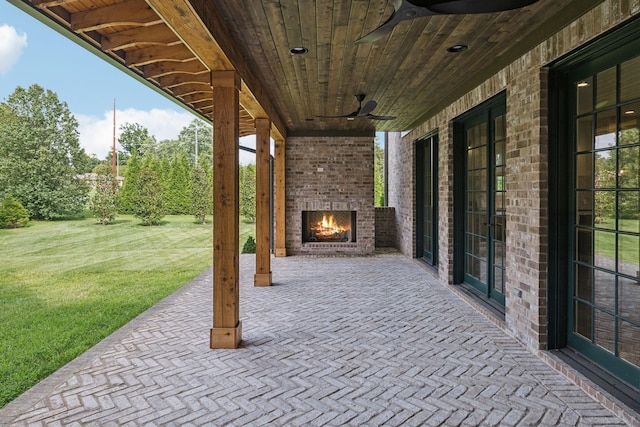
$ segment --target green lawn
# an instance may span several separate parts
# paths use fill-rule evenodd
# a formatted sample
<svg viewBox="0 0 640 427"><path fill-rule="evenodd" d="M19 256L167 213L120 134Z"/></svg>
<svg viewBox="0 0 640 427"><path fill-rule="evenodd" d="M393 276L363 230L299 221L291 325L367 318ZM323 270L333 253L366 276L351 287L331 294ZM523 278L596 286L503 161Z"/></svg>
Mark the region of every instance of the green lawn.
<svg viewBox="0 0 640 427"><path fill-rule="evenodd" d="M97 225L95 219L53 222L32 222L24 229L0 230L0 408L20 394L95 344L121 326L210 267L212 263L212 226L195 224L192 216L166 216L161 226L149 227L141 226L139 220L131 216L119 216L114 224L106 226ZM255 235L255 226L241 221L241 248L248 235Z"/></svg>
<svg viewBox="0 0 640 427"><path fill-rule="evenodd" d="M634 263L637 263L640 258L640 240L635 236L620 234L618 243L619 245L619 256L621 260ZM616 258L615 234L610 232L600 232L596 231L595 238L595 242L597 249L597 254L605 256L614 259ZM640 229L640 225L638 220L625 219L620 221L619 226L620 231L624 231L637 233ZM616 225L614 220L608 217L595 227L611 230L615 230Z"/></svg>

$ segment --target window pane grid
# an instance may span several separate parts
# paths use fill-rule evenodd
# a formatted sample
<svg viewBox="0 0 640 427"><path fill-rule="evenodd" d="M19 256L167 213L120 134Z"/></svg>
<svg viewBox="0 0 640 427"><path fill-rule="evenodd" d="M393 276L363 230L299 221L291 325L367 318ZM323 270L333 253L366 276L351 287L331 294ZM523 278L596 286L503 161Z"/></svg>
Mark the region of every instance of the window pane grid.
<svg viewBox="0 0 640 427"><path fill-rule="evenodd" d="M602 349L640 367L640 266L640 98L638 73L640 57L576 82L576 103L574 155L574 196L573 305L573 331Z"/></svg>

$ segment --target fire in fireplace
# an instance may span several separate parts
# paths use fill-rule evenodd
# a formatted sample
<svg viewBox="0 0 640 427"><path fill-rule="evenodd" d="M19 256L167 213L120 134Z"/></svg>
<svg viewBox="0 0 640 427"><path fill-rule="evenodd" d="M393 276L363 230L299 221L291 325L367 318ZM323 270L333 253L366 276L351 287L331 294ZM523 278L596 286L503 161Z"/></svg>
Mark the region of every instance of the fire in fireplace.
<svg viewBox="0 0 640 427"><path fill-rule="evenodd" d="M356 233L355 229L356 221L356 211L302 211L302 222L303 228L302 239L303 243L320 242L356 242Z"/></svg>

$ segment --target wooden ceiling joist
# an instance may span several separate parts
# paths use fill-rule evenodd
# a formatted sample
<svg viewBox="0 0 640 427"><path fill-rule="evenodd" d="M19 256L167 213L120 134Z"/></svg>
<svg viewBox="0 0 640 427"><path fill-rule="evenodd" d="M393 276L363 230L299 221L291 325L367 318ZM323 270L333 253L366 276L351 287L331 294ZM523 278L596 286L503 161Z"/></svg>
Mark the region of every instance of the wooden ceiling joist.
<svg viewBox="0 0 640 427"><path fill-rule="evenodd" d="M75 13L71 17L70 24L72 31L85 32L115 26L138 26L158 24L162 21L152 9L147 4L144 0L128 0L128 1Z"/></svg>
<svg viewBox="0 0 640 427"><path fill-rule="evenodd" d="M194 84L176 86L172 90L173 94L177 96L182 96L191 95L199 93L212 93L212 88L209 84L203 83L192 83Z"/></svg>
<svg viewBox="0 0 640 427"><path fill-rule="evenodd" d="M242 89L240 93L240 103L253 119L257 117L269 118L274 125L271 131L281 138L286 137L286 128L279 114L269 98L266 91L251 71L251 67L241 55L223 21L215 12L215 7L207 0L175 0L171 2L164 0L146 0L149 4L165 22L175 32L203 63L212 71L237 70L242 80ZM234 60L230 60L228 51L234 52ZM224 47L218 43L218 39L224 43Z"/></svg>
<svg viewBox="0 0 640 427"><path fill-rule="evenodd" d="M133 50L125 53L125 64L128 66L138 67L144 65L162 61L173 62L182 62L195 61L196 59L191 52L184 45L180 44L181 45L167 46L159 46L155 45Z"/></svg>
<svg viewBox="0 0 640 427"><path fill-rule="evenodd" d="M159 78L158 82L162 87L173 88L184 85L199 84L205 84L211 87L211 78L209 70L200 74L184 74L180 73L168 75Z"/></svg>
<svg viewBox="0 0 640 427"><path fill-rule="evenodd" d="M104 35L101 40L101 48L104 50L118 50L137 46L154 45L170 46L174 44L182 43L177 37L166 25L159 24L149 26L132 28L115 33Z"/></svg>
<svg viewBox="0 0 640 427"><path fill-rule="evenodd" d="M39 7L44 7L57 6L72 3L78 1L76 0L34 0L31 2L34 6Z"/></svg>
<svg viewBox="0 0 640 427"><path fill-rule="evenodd" d="M186 103L191 104L195 104L203 102L208 102L213 103L213 90L211 90L207 92L198 92L190 94L179 95Z"/></svg>
<svg viewBox="0 0 640 427"><path fill-rule="evenodd" d="M183 74L200 74L210 71L198 61L190 61L188 62L162 62L154 63L143 66L143 71L146 78L154 79L160 77L172 74L182 73Z"/></svg>

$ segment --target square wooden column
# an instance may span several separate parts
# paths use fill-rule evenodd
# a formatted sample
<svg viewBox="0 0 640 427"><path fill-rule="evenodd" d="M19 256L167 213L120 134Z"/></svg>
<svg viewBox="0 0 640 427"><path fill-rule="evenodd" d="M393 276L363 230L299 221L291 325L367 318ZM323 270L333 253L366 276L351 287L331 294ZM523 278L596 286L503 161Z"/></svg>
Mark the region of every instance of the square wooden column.
<svg viewBox="0 0 640 427"><path fill-rule="evenodd" d="M240 79L235 71L217 71L212 73L213 97L213 125L214 131L213 156L214 192L213 249L214 266L213 275L213 325L210 336L210 348L237 348L240 342L242 329L239 317L239 97Z"/></svg>
<svg viewBox="0 0 640 427"><path fill-rule="evenodd" d="M286 205L285 166L285 139L277 139L275 142L275 257L287 257L286 242Z"/></svg>
<svg viewBox="0 0 640 427"><path fill-rule="evenodd" d="M256 272L254 276L254 286L270 286L272 282L270 263L270 179L270 135L271 123L269 119L259 118L255 120L256 136Z"/></svg>

